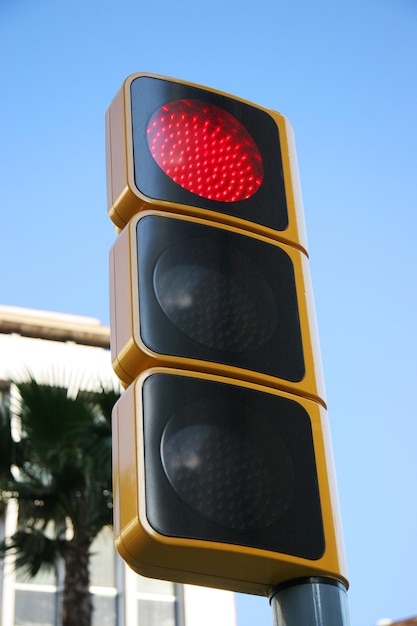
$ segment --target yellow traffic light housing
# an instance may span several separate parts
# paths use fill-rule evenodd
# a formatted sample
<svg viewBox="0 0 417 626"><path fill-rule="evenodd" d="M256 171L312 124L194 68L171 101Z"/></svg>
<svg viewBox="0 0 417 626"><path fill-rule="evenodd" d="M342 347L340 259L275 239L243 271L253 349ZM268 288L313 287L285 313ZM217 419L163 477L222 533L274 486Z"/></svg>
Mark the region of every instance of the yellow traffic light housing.
<svg viewBox="0 0 417 626"><path fill-rule="evenodd" d="M121 230L110 254L111 348L113 368L126 388L113 412L115 524L116 546L131 568L144 575L265 595L277 585L293 579L317 576L347 584L325 398L293 134L289 122L280 114L214 90L156 75L136 74L126 79L106 114L108 210L113 223Z"/></svg>
<svg viewBox="0 0 417 626"><path fill-rule="evenodd" d="M312 398L326 405L308 261L305 255L296 248L227 225L223 226L194 217L147 211L136 215L120 234L111 251L111 350L114 370L125 385L129 385L144 369L165 365L224 374L284 389Z"/></svg>
<svg viewBox="0 0 417 626"><path fill-rule="evenodd" d="M145 372L128 388L116 405L114 414L115 520L116 545L123 558L138 572L147 576L218 587L260 595L269 594L273 587L285 580L307 576L321 576L335 578L346 584L346 570L342 548L329 433L326 412L318 403L283 392L218 376L159 368Z"/></svg>
<svg viewBox="0 0 417 626"><path fill-rule="evenodd" d="M108 213L117 228L123 228L133 216L142 210L160 208L171 212L206 217L286 241L305 251L307 247L293 131L289 121L280 114L217 91L170 78L138 73L127 78L106 113ZM172 165L180 171L169 173L162 154L164 150L171 153ZM190 181L180 181L184 173L195 172ZM200 191L198 179L208 182ZM202 154L200 160L194 158L196 153ZM234 170L245 173L234 176Z"/></svg>

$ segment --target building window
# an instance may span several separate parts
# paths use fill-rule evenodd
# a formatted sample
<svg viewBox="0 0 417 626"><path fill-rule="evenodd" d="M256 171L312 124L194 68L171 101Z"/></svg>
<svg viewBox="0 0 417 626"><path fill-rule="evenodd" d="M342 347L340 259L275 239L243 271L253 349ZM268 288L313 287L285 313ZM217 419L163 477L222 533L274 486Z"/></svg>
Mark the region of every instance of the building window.
<svg viewBox="0 0 417 626"><path fill-rule="evenodd" d="M15 624L21 626L56 626L56 587L31 584L24 585L20 583L15 585Z"/></svg>
<svg viewBox="0 0 417 626"><path fill-rule="evenodd" d="M138 624L148 626L175 626L176 622L175 587L173 583L171 582L145 578L138 575L136 581L136 599L138 607Z"/></svg>

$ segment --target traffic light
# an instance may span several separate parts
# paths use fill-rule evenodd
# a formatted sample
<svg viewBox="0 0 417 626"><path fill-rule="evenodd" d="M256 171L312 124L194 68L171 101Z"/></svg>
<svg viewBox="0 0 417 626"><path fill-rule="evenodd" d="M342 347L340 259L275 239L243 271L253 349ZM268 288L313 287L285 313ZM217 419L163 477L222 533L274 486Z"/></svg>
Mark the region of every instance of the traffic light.
<svg viewBox="0 0 417 626"><path fill-rule="evenodd" d="M124 384L128 385L147 367L168 365L203 371L211 371L257 382L303 394L324 404L324 391L315 324L308 260L297 248L234 228L186 216L146 210L133 217L116 241L111 252L112 320L111 330L112 336L111 347L113 367Z"/></svg>
<svg viewBox="0 0 417 626"><path fill-rule="evenodd" d="M283 116L208 88L139 73L127 79L106 114L109 215L120 232L110 254L111 346L113 367L126 389L114 409L114 481L116 546L127 563L140 574L264 595L282 581L307 576L327 576L347 585L313 301L292 130Z"/></svg>
<svg viewBox="0 0 417 626"><path fill-rule="evenodd" d="M117 228L123 228L134 215L143 210L156 207L177 213L206 217L290 242L306 252L306 239L292 127L284 116L215 91L182 82L150 75L136 74L126 80L106 113L108 212Z"/></svg>
<svg viewBox="0 0 417 626"><path fill-rule="evenodd" d="M126 562L136 571L146 576L264 595L281 582L306 576L326 576L346 582L335 501L335 489L326 412L319 403L276 390L219 376L166 368L156 368L145 372L123 393L114 410L114 523L117 549Z"/></svg>

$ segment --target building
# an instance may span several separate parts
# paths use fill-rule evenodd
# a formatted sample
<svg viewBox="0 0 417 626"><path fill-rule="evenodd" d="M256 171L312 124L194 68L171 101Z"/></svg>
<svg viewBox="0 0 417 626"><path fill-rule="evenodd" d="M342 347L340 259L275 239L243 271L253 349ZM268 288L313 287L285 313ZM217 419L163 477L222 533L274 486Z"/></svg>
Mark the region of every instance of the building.
<svg viewBox="0 0 417 626"><path fill-rule="evenodd" d="M93 385L96 380L118 383L111 368L109 352L109 329L94 319L4 306L0 306L0 400L10 393L10 380L25 377L30 372L39 380L59 382L68 385ZM91 564L91 589L94 601L93 626L213 626L236 626L236 619L234 593L144 578L136 574L125 565L114 549L112 532L104 532L96 539ZM58 622L59 597L61 581L50 575L40 574L34 579L23 579L10 562L0 562L0 625L5 626L56 626ZM16 511L10 505L4 517L0 517L0 537L13 532Z"/></svg>
<svg viewBox="0 0 417 626"><path fill-rule="evenodd" d="M383 618L379 620L376 624L376 626L417 626L417 617L411 617L407 619L401 620L399 622L395 622L391 619L384 617Z"/></svg>

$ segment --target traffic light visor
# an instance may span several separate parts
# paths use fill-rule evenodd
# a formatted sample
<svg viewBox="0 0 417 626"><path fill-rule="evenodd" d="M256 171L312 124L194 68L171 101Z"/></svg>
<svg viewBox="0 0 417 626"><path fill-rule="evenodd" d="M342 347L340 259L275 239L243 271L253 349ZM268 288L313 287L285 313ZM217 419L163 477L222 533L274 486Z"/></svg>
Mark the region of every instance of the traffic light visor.
<svg viewBox="0 0 417 626"><path fill-rule="evenodd" d="M283 388L325 402L308 262L303 253L288 246L232 227L190 216L172 215L158 211L146 211L133 218L115 242L110 255L111 281L111 355L116 374L129 385L144 368L168 365L218 373Z"/></svg>
<svg viewBox="0 0 417 626"><path fill-rule="evenodd" d="M269 236L291 244L307 254L307 245L293 129L289 121L281 114L225 93L190 83L156 75L137 73L127 78L106 112L106 142L108 207L109 215L117 227L122 229L135 214L148 209L167 210L179 214L203 217Z"/></svg>
<svg viewBox="0 0 417 626"><path fill-rule="evenodd" d="M153 368L142 373L120 398L113 409L113 451L115 514L114 523L117 550L132 568L142 575L263 595L285 580L307 576L332 576L346 583L344 559L326 411L318 403L280 391L219 376L166 368Z"/></svg>

